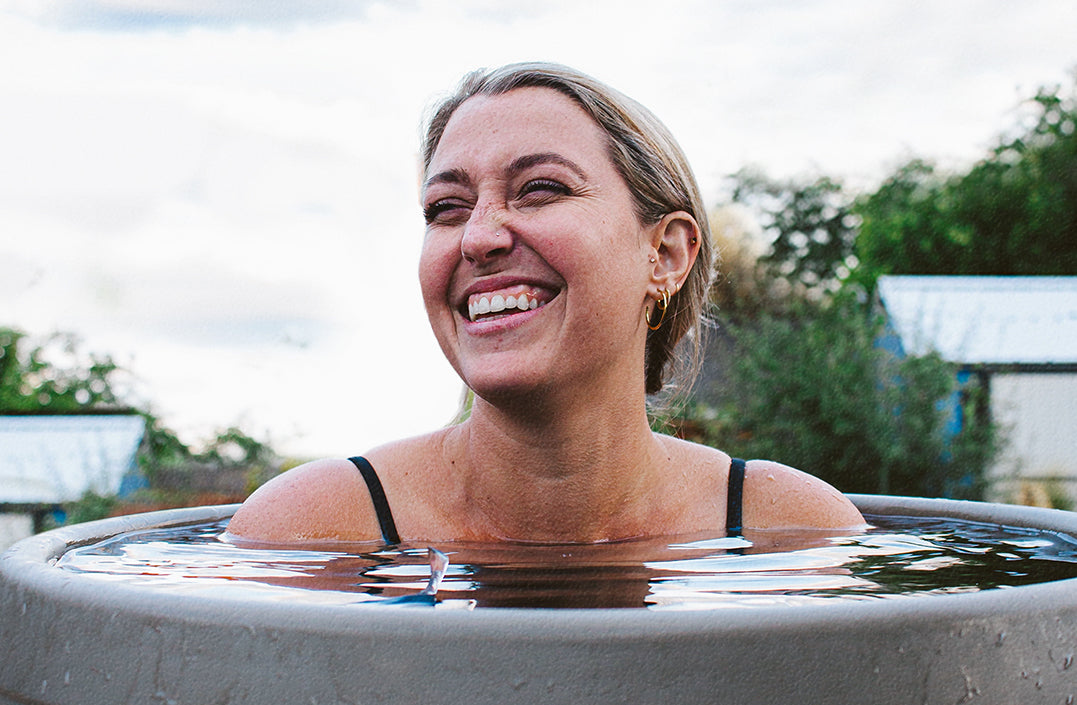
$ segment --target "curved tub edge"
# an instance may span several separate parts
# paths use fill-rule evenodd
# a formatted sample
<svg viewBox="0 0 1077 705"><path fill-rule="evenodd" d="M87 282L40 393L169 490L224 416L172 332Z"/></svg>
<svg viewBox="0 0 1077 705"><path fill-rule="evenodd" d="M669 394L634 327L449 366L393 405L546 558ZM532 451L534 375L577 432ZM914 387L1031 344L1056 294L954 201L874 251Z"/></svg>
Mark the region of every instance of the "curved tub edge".
<svg viewBox="0 0 1077 705"><path fill-rule="evenodd" d="M100 540L119 533L227 518L235 504L151 513L67 527L26 539L0 557L0 641L10 652L0 666L0 703L163 702L187 703L412 702L419 699L442 703L715 702L759 703L788 702L839 703L863 701L867 693L873 703L938 702L1064 702L1077 695L1077 580L969 594L701 612L630 610L478 610L470 612L405 609L390 611L334 606L253 603L146 593L130 586L105 584L56 570L50 565L66 546ZM1077 533L1077 515L1021 507L861 495L853 499L866 513L950 517Z"/></svg>

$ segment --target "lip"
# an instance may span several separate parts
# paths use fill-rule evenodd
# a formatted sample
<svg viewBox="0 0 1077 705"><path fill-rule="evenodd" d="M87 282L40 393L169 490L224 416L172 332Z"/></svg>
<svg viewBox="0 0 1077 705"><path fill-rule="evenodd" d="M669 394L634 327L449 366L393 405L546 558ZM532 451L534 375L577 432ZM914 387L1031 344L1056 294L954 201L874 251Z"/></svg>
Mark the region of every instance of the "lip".
<svg viewBox="0 0 1077 705"><path fill-rule="evenodd" d="M538 308L493 318L487 318L473 321L457 312L456 316L460 317L464 331L471 335L479 336L500 333L519 327L542 313L550 302Z"/></svg>
<svg viewBox="0 0 1077 705"><path fill-rule="evenodd" d="M492 292L517 286L529 287L546 291L555 295L560 292L561 286L532 278L515 276L497 275L476 280L462 291L456 298L456 308L466 308L467 301L472 295Z"/></svg>

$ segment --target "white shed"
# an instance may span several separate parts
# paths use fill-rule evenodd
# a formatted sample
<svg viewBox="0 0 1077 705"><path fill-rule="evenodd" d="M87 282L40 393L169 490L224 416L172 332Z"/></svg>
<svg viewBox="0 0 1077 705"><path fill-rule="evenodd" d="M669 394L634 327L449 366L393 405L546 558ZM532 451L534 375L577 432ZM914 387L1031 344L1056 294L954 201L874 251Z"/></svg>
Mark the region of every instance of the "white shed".
<svg viewBox="0 0 1077 705"><path fill-rule="evenodd" d="M136 471L136 455L145 431L144 419L136 415L80 415L76 416L0 416L0 547L32 531L35 515L52 506L79 499L88 490L104 495L119 494L124 477Z"/></svg>
<svg viewBox="0 0 1077 705"><path fill-rule="evenodd" d="M990 413L1003 432L1006 445L996 465L989 470L989 500L1043 503L1053 491L1061 493L1077 506L1077 277L955 276L883 276L878 281L879 297L903 352L919 354L935 349L947 360L983 375L987 383Z"/></svg>

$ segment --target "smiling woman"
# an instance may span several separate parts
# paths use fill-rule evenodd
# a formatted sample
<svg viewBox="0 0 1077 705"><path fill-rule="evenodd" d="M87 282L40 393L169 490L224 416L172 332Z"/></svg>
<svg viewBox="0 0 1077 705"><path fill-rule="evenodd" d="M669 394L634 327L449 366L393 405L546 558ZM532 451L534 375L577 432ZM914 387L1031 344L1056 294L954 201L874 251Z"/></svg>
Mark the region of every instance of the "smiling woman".
<svg viewBox="0 0 1077 705"><path fill-rule="evenodd" d="M646 396L660 391L675 347L698 322L712 274L710 240L698 187L681 151L661 123L641 105L583 74L556 64L521 64L469 75L432 115L423 147L424 179L421 196L427 227L418 274L430 323L446 357L476 398L469 419L449 428L382 446L352 460L322 460L296 468L261 487L233 517L228 532L234 539L277 542L323 540L452 540L578 543L705 531L730 534L777 528L851 529L863 525L862 516L840 493L815 478L776 462L735 460L720 451L651 432L646 415Z"/></svg>

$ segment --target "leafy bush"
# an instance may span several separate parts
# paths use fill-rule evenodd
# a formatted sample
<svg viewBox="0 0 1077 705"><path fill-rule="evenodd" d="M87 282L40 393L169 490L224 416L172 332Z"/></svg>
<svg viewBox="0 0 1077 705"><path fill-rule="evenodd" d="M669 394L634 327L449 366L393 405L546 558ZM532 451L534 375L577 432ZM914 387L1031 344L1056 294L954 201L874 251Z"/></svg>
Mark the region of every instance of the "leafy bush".
<svg viewBox="0 0 1077 705"><path fill-rule="evenodd" d="M102 495L87 490L79 500L65 504L66 523L74 524L101 519L109 516L120 502L116 497L109 495Z"/></svg>
<svg viewBox="0 0 1077 705"><path fill-rule="evenodd" d="M716 405L696 405L680 412L679 424L694 427L703 441L739 456L774 459L815 474L844 491L974 499L982 496L984 471L996 451L995 429L977 410L980 392L974 380L959 384L956 368L935 355L898 357L878 345L883 323L849 296L837 296L823 305L799 304L788 314L770 314L730 327L735 343L726 384Z"/></svg>
<svg viewBox="0 0 1077 705"><path fill-rule="evenodd" d="M77 338L70 334L58 333L33 346L26 346L25 334L16 329L0 326L0 413L11 414L38 413L64 414L83 413L89 410L115 409L122 406L117 388L122 385L120 368L107 356L85 355L79 352Z"/></svg>

